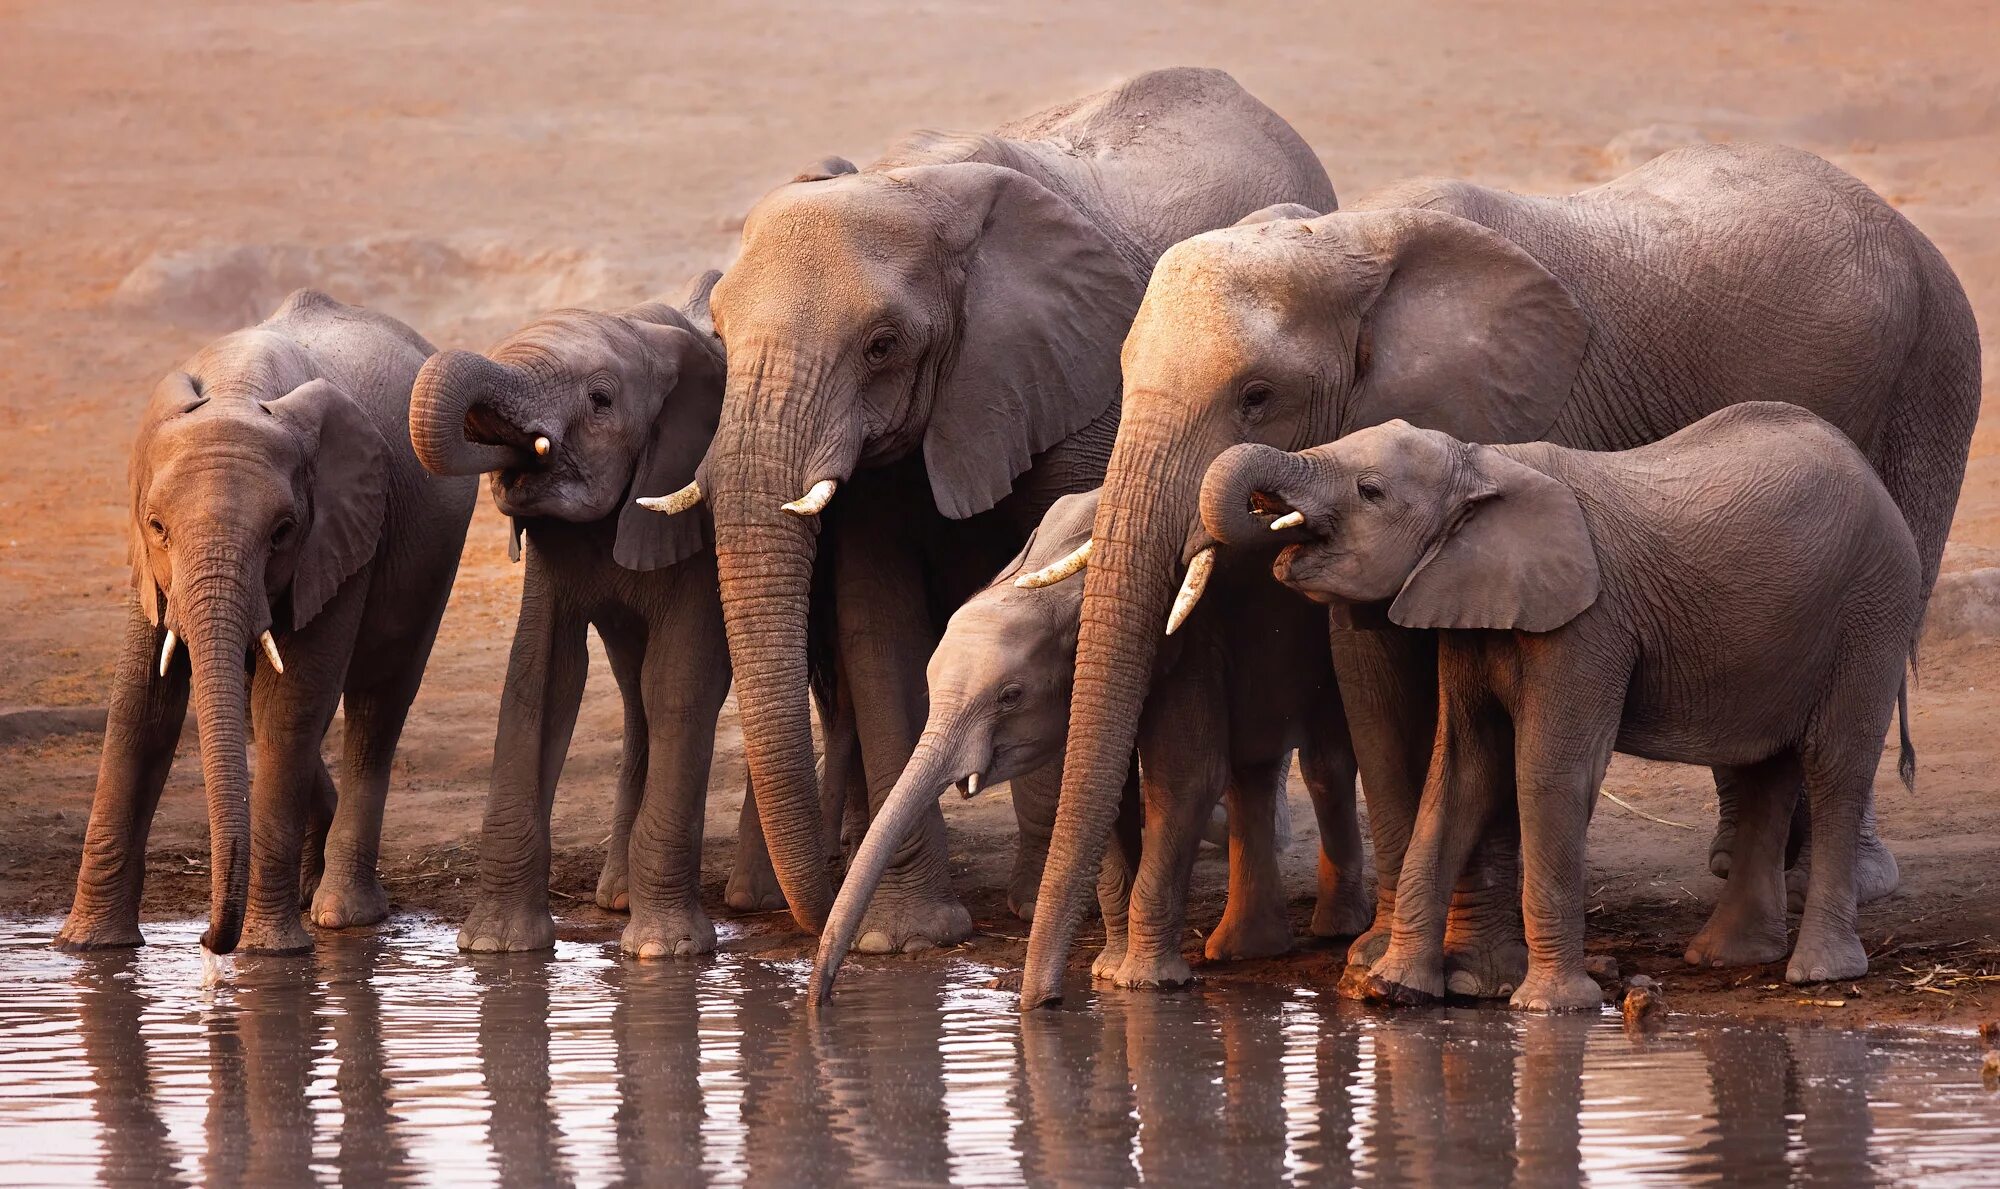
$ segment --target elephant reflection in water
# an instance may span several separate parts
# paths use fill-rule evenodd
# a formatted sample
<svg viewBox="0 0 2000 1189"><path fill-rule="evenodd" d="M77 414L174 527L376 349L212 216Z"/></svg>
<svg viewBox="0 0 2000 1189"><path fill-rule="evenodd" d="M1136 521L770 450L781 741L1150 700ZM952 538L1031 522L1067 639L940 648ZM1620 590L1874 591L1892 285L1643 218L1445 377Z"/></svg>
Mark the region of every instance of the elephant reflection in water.
<svg viewBox="0 0 2000 1189"><path fill-rule="evenodd" d="M1802 1168L1818 1179L1865 1184L1876 1179L1869 1162L1868 1143L1874 1127L1869 1092L1879 1078L1886 1059L1872 1051L1867 1035L1814 1027L1785 1031L1720 1029L1704 1034L1699 1043L1715 1100L1712 1132L1691 1158L1691 1171L1708 1172L1742 1183L1786 1183Z"/></svg>
<svg viewBox="0 0 2000 1189"><path fill-rule="evenodd" d="M107 1183L190 1184L176 1166L176 1155L158 1106L150 1057L142 1029L142 1016L148 1001L129 987L140 965L133 951L109 951L88 961L79 975L78 1030L82 1059L93 1073L93 1107L102 1137L101 1179Z"/></svg>
<svg viewBox="0 0 2000 1189"><path fill-rule="evenodd" d="M487 1125L487 1141L502 1184L569 1186L576 1180L559 1142L561 1136L551 1092L549 963L539 957L506 956L479 962L474 969L479 991L477 1041L483 1083L491 1104Z"/></svg>

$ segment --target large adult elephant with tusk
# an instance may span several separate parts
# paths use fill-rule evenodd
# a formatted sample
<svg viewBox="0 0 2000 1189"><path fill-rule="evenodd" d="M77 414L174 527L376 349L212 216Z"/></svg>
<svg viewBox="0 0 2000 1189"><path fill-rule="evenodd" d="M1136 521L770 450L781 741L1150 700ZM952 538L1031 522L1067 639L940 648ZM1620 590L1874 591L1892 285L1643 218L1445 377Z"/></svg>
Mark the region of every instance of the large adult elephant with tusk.
<svg viewBox="0 0 2000 1189"><path fill-rule="evenodd" d="M208 951L301 952L312 946L299 918L303 881L315 923L329 927L375 923L389 908L375 869L391 762L449 594L475 494L474 479L434 479L421 469L408 441L407 406L411 383L433 347L401 322L299 289L267 321L212 343L156 386L142 420L130 467L134 599L117 665L99 776L73 905L55 943L77 949L140 944L138 910L147 835L192 695L209 807L211 868ZM323 737L344 697L344 776L338 794L320 754ZM246 761L247 722L256 725L254 781Z"/></svg>
<svg viewBox="0 0 2000 1189"><path fill-rule="evenodd" d="M948 614L1011 557L1055 497L1096 485L1118 420L1118 351L1155 260L1171 243L1275 202L1330 208L1335 198L1320 162L1289 126L1220 71L1173 69L1148 73L983 135L914 133L865 170L828 159L761 199L745 221L741 255L714 290L711 309L729 361L719 432L693 483L671 500L676 509L704 498L713 511L722 601L752 780L775 869L798 925L818 932L830 906L808 713L806 636L814 561L831 565L831 615L854 708L871 799L888 795L924 724L924 665ZM898 950L957 941L971 924L946 884L943 819L933 805L888 874L865 929Z"/></svg>
<svg viewBox="0 0 2000 1189"><path fill-rule="evenodd" d="M1782 147L1740 144L1679 149L1607 184L1567 197L1531 198L1444 179L1400 183L1342 212L1308 220L1269 220L1195 237L1162 257L1123 351L1124 416L1106 478L1087 577L1060 809L1024 974L1024 1007L1059 998L1063 966L1117 806L1152 659L1176 593L1195 599L1209 559L1188 550L1204 468L1227 447L1249 441L1295 450L1396 418L1486 444L1542 439L1583 448L1620 450L1658 439L1720 407L1756 398L1802 404L1846 431L1876 467L1917 536L1929 590L1953 513L1980 398L1979 338L1965 294L1936 247L1865 185L1814 156ZM1435 636L1365 623L1333 632L1335 661L1368 802L1379 879L1377 928L1354 943L1353 961L1378 957L1435 732ZM1494 861L1461 885L1447 946L1454 991L1501 994L1526 965L1510 868ZM1896 870L1870 825L1864 883L1893 887ZM1719 771L1730 793L1755 774Z"/></svg>

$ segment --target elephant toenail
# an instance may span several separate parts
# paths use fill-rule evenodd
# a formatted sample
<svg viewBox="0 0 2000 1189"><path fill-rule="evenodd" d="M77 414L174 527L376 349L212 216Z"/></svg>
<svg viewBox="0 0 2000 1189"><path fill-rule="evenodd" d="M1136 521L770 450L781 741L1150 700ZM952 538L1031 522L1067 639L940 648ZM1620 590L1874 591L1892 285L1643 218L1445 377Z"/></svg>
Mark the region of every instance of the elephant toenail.
<svg viewBox="0 0 2000 1189"><path fill-rule="evenodd" d="M1475 996L1478 992L1478 982L1475 976L1466 971L1454 971L1448 976L1447 985L1452 994L1464 996Z"/></svg>
<svg viewBox="0 0 2000 1189"><path fill-rule="evenodd" d="M889 952L892 948L890 940L886 934L880 931L870 931L862 934L855 944L855 949L860 952L871 953L882 953Z"/></svg>
<svg viewBox="0 0 2000 1189"><path fill-rule="evenodd" d="M910 954L933 949L933 944L929 939L921 937L915 937L906 941L901 948L903 953Z"/></svg>
<svg viewBox="0 0 2000 1189"><path fill-rule="evenodd" d="M676 956L687 956L695 953L695 947L692 940L683 938L676 943L675 952Z"/></svg>

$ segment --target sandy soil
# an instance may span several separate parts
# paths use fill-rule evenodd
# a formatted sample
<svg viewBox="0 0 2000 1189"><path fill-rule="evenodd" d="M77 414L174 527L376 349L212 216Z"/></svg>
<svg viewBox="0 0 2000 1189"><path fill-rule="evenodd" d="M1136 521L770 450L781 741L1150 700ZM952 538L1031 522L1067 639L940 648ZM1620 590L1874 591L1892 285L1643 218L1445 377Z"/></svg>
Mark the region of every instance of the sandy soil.
<svg viewBox="0 0 2000 1189"><path fill-rule="evenodd" d="M1601 5L1533 0L1328 7L1085 0L1044 8L1023 5L737 4L678 19L653 4L136 4L0 2L0 440L11 447L0 494L0 707L102 706L126 587L122 514L125 459L141 401L158 375L218 332L262 316L289 288L309 282L405 318L442 346L480 346L549 305L633 301L729 259L741 214L758 193L828 151L864 160L898 131L917 125L979 128L1149 66L1191 62L1229 68L1314 144L1344 196L1414 173L1449 173L1530 191L1566 191L1607 177L1691 137L1780 139L1818 151L1873 184L1935 238L1962 275L1993 341L2000 302L2000 12L1981 0L1938 0L1903 18L1854 0L1815 5L1687 2L1613 16ZM1713 808L1702 772L1620 761L1609 790L1669 826L1605 803L1593 835L1593 946L1666 980L1677 1008L1958 1024L2000 1012L2000 805L1994 713L2000 654L1975 601L1930 641L1914 714L1922 777L1913 797L1883 771L1880 821L1906 872L1902 892L1863 914L1876 973L1861 983L1802 994L1778 984L1777 969L1683 974L1677 953L1718 889L1703 865ZM399 909L462 912L520 570L506 564L500 520L482 503L432 668L397 763L385 867ZM46 718L0 734L0 911L50 914L65 908L94 780L96 734L46 734ZM609 937L616 920L586 905L607 824L619 724L608 680L590 691L555 817L566 933ZM1017 964L1023 932L997 899L1012 825L1003 799L948 807L976 917L980 958ZM149 916L198 904L205 856L197 764L179 765L154 832ZM2000 560L2000 412L1981 422L1947 567L1957 581ZM714 777L707 866L718 906L741 778L732 722ZM1204 976L1330 980L1338 953L1312 951ZM1310 815L1300 808L1301 836L1290 853L1302 922L1310 892ZM767 918L734 945L794 954L806 946ZM1192 919L1215 920L1223 865L1205 861Z"/></svg>

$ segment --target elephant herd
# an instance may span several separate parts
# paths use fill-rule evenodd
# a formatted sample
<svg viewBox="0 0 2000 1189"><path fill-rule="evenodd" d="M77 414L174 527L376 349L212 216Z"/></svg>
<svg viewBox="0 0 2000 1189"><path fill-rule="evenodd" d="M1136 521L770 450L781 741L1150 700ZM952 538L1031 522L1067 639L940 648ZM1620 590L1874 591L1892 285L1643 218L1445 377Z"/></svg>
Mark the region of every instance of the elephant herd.
<svg viewBox="0 0 2000 1189"><path fill-rule="evenodd" d="M1340 207L1320 159L1282 119L1217 70L1153 71L982 134L913 132L867 167L825 158L755 204L736 259L669 302L546 314L482 353L436 350L396 320L302 289L265 322L218 339L158 385L142 418L130 473L134 588L75 900L59 946L136 945L146 837L191 698L199 728L212 854L208 951L310 949L299 906L323 929L376 923L389 909L376 869L391 757L438 628L482 473L527 565L503 691L466 950L549 948L550 816L597 629L625 706L615 821L597 902L631 913L620 948L641 960L714 949L698 877L716 720L734 682L749 774L729 907L780 908L821 941L812 997L824 999L847 950L911 951L963 941L972 922L951 888L941 793L1010 782L1021 839L1007 902L1032 923L1021 1005L1054 1002L1093 888L1107 933L1092 975L1132 988L1183 984L1186 893L1198 843L1218 802L1228 803L1230 894L1209 957L1267 956L1292 944L1272 812L1297 754L1320 828L1315 934L1352 938L1343 992L1394 1003L1501 996L1526 1009L1594 1008L1601 994L1584 969L1585 828L1612 752L1710 766L1721 810L1710 866L1728 882L1687 960L1714 966L1784 960L1795 983L1863 974L1855 905L1894 890L1897 867L1874 827L1872 781L1900 700L1902 778L1914 779L1905 685L1980 411L1980 342L1966 295L1936 247L1867 186L1807 152L1753 143L1690 146L1579 194L1529 198L1455 179L1410 179ZM327 772L320 744L344 699L342 779ZM1365 874L1357 772L1375 869Z"/></svg>

